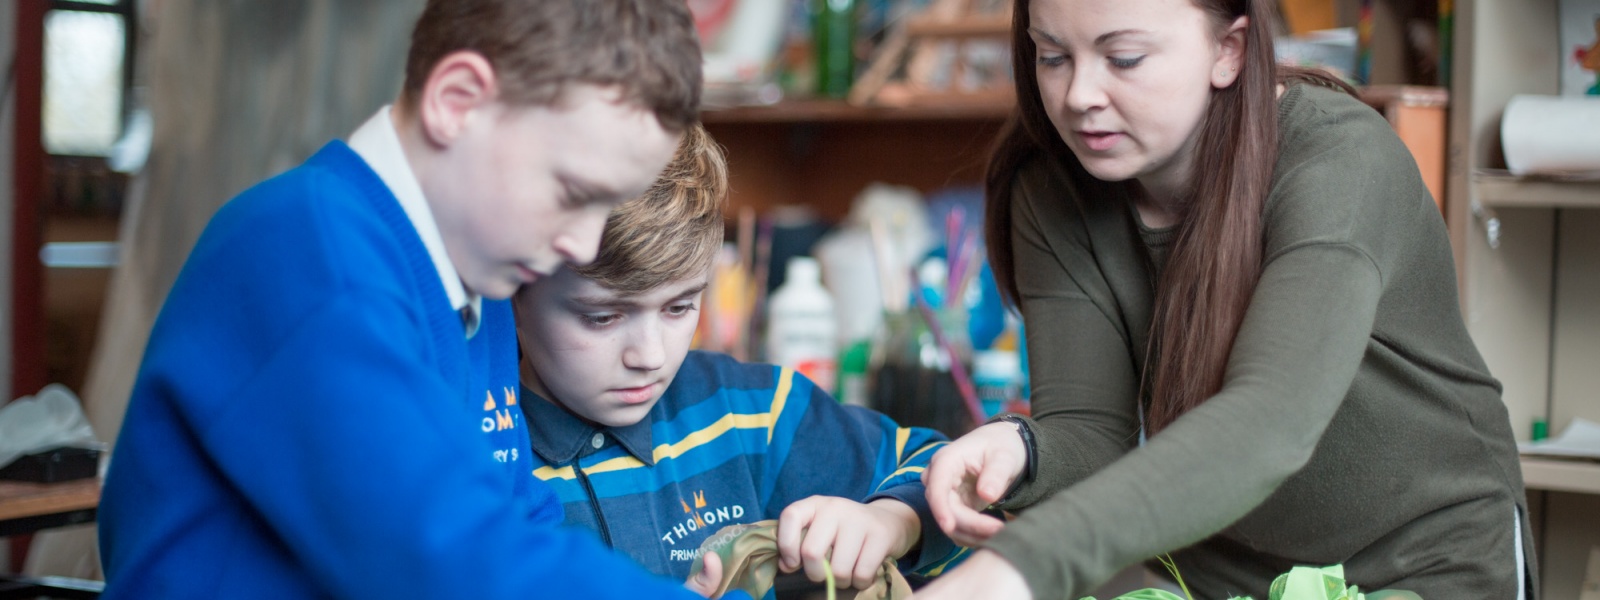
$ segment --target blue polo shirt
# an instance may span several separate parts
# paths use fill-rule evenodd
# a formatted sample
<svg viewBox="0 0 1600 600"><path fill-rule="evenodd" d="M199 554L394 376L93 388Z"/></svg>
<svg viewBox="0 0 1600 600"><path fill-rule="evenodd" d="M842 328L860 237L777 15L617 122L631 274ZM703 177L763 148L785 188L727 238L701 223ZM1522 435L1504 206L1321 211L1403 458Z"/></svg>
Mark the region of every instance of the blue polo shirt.
<svg viewBox="0 0 1600 600"><path fill-rule="evenodd" d="M630 556L654 573L686 580L702 541L725 526L776 518L789 503L815 495L839 496L865 502L889 496L914 508L923 523L920 546L901 559L903 570L926 576L936 575L966 553L940 530L928 509L920 476L935 450L947 442L943 435L930 429L901 427L883 414L859 407L842 405L793 369L741 363L725 355L691 351L670 387L645 419L625 428L592 425L525 388L523 408L531 437L533 475L554 488L565 511L565 523L595 530L607 544Z"/></svg>

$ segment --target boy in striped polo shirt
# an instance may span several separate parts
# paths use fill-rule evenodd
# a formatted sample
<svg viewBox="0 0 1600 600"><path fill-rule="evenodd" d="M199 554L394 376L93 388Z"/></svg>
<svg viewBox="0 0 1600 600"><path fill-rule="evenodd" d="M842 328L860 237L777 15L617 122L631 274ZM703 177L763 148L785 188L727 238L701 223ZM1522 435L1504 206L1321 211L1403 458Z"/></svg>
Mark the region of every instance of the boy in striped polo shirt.
<svg viewBox="0 0 1600 600"><path fill-rule="evenodd" d="M932 576L962 554L931 519L919 475L945 437L929 429L900 427L884 415L862 408L841 405L807 378L785 367L741 363L725 355L689 350L699 317L698 306L722 239L727 177L722 152L698 125L686 133L671 163L644 197L623 204L608 218L597 260L525 286L513 299L522 354L523 409L532 439L534 475L554 486L566 512L565 523L595 529L605 542L659 574L686 579L703 540L727 525L777 518L781 571L803 570L811 581L824 581L823 556L827 556L839 586L867 587L886 558L897 557L902 570Z"/></svg>

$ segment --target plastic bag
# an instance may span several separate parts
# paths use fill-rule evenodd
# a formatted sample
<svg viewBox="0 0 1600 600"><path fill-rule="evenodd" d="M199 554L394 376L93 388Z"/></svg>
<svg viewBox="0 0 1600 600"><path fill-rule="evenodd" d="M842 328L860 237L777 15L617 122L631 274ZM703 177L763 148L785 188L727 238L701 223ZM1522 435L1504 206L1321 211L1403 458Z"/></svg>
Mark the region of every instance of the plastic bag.
<svg viewBox="0 0 1600 600"><path fill-rule="evenodd" d="M102 444L98 440L81 408L78 397L63 384L49 384L33 396L23 396L0 408L0 467L8 465L21 456L62 446L101 448Z"/></svg>

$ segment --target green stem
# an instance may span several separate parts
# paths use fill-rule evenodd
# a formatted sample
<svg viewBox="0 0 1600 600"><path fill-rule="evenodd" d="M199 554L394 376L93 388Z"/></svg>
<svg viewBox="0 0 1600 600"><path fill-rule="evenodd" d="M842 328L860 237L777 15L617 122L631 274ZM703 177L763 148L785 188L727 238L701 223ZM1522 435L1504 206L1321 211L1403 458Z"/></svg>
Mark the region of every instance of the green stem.
<svg viewBox="0 0 1600 600"><path fill-rule="evenodd" d="M836 600L836 596L835 579L831 569L830 561L825 556L823 559L823 566L825 571L826 593L827 600Z"/></svg>
<svg viewBox="0 0 1600 600"><path fill-rule="evenodd" d="M1187 587L1179 570L1175 562L1170 556L1170 554L1164 554L1157 557L1163 565L1173 576L1188 600L1195 600Z"/></svg>

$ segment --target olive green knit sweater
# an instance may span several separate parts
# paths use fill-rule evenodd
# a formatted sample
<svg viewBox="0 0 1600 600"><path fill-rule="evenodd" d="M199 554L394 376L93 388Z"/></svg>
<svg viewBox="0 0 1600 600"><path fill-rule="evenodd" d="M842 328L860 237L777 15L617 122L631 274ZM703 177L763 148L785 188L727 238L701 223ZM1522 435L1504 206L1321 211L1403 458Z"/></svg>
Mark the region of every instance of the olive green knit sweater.
<svg viewBox="0 0 1600 600"><path fill-rule="evenodd" d="M1171 551L1196 597L1265 596L1272 578L1298 565L1344 564L1349 582L1364 589L1405 589L1431 599L1514 598L1517 578L1513 546L1514 507L1525 503L1515 444L1499 390L1463 326L1447 231L1409 153L1378 113L1346 94L1317 86L1294 85L1279 99L1280 152L1265 210L1263 271L1230 356L1222 390L1139 447L1138 375L1144 365L1156 278L1174 232L1143 228L1125 196L1076 185L1066 166L1037 159L1017 172L1012 191L1016 273L1028 338L1039 463L1037 480L1019 490L1006 507L1023 513L987 544L1023 572L1037 598L1078 598L1125 566ZM1524 549L1532 547L1523 518Z"/></svg>

